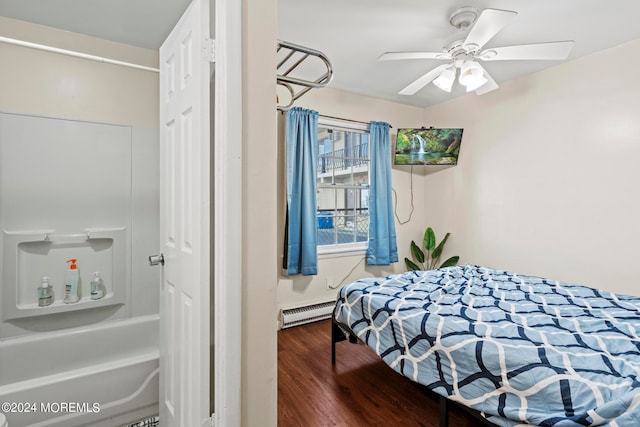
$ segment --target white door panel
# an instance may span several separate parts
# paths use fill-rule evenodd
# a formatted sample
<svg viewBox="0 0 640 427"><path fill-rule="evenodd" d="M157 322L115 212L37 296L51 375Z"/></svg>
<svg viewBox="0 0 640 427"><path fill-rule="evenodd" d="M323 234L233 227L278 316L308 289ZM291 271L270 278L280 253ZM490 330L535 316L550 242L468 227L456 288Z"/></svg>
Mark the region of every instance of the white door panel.
<svg viewBox="0 0 640 427"><path fill-rule="evenodd" d="M210 179L209 156L209 63L203 59L201 52L204 41L208 36L209 0L194 0L160 48L160 115L161 131L160 204L161 250L164 256L161 292L161 335L160 419L163 426L198 427L209 417L209 325L210 321L209 292L209 255L210 251L209 226L210 211L209 204Z"/></svg>

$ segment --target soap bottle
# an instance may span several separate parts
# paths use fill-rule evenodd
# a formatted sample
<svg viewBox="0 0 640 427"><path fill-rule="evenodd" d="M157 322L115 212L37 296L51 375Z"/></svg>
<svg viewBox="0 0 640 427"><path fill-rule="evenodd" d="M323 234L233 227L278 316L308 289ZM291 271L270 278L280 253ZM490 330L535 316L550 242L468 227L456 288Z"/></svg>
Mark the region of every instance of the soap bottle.
<svg viewBox="0 0 640 427"><path fill-rule="evenodd" d="M90 283L90 295L92 300L95 300L103 298L105 294L104 283L101 277L99 272L94 272L94 276Z"/></svg>
<svg viewBox="0 0 640 427"><path fill-rule="evenodd" d="M65 262L70 263L69 269L67 271L65 279L65 296L63 302L68 303L76 303L80 300L81 296L81 286L79 270L77 268L76 259L70 259Z"/></svg>
<svg viewBox="0 0 640 427"><path fill-rule="evenodd" d="M48 306L52 304L54 300L52 287L50 285L49 281L49 277L44 276L46 277L42 277L40 288L39 286L37 290L38 300L38 306L43 307Z"/></svg>

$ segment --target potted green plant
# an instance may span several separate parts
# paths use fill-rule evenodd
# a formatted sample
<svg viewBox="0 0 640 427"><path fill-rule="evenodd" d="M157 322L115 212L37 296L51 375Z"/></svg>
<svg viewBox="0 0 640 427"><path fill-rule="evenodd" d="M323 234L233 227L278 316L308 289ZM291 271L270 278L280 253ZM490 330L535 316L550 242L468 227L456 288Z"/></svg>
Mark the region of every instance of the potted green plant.
<svg viewBox="0 0 640 427"><path fill-rule="evenodd" d="M423 244L426 254L412 239L411 246L411 252L413 261L405 257L405 263L408 270L428 270L456 265L459 260L459 256L452 256L439 265L441 255L444 247L451 233L447 233L440 243L436 245L436 237L432 228L428 227L424 233Z"/></svg>

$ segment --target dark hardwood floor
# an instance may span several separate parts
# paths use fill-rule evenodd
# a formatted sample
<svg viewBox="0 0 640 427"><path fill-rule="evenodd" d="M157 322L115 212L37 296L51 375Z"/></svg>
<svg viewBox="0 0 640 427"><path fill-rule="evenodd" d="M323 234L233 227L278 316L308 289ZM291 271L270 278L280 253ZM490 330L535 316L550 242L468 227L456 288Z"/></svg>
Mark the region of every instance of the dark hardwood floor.
<svg viewBox="0 0 640 427"><path fill-rule="evenodd" d="M381 361L377 355L365 345L344 341L337 344L336 365L331 365L331 321L327 320L283 330L278 333L278 427L313 427L336 426L362 427L377 426L406 427L417 426L438 427L438 400L423 393L416 384L398 374ZM482 424L459 408L451 407L449 427L475 427Z"/></svg>

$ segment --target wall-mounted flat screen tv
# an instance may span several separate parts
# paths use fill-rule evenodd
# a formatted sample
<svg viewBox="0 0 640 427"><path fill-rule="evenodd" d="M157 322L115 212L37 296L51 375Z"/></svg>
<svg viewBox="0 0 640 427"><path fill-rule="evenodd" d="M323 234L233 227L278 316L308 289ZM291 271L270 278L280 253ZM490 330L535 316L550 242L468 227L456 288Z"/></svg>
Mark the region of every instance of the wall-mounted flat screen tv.
<svg viewBox="0 0 640 427"><path fill-rule="evenodd" d="M460 149L463 130L462 128L402 128L397 131L394 165L456 165Z"/></svg>

